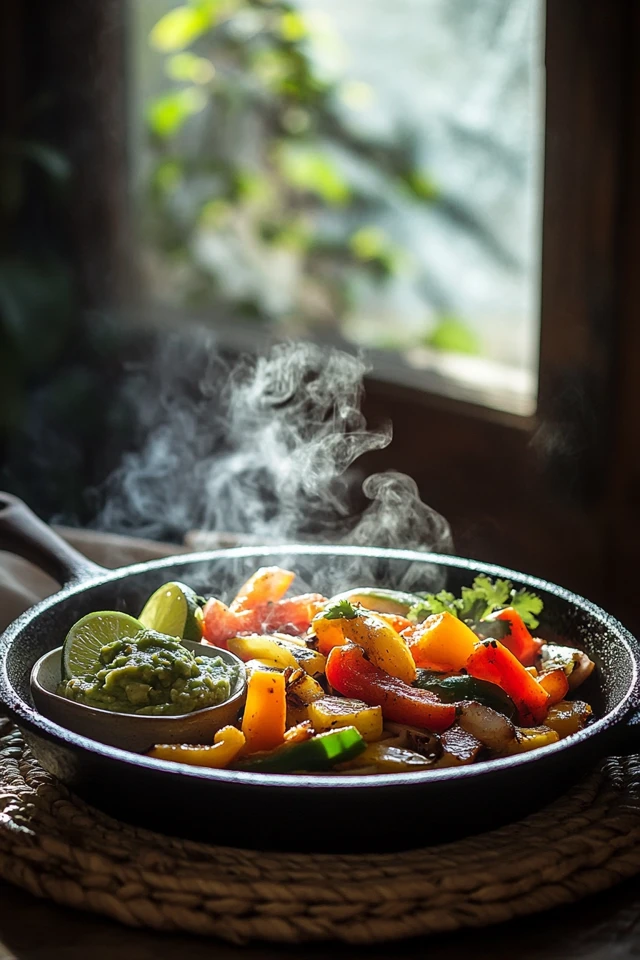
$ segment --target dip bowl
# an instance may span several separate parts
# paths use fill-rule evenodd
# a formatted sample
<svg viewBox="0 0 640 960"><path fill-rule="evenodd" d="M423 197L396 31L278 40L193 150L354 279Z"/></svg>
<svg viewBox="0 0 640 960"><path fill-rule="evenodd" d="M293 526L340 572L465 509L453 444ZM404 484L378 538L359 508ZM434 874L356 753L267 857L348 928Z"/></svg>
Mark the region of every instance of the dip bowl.
<svg viewBox="0 0 640 960"><path fill-rule="evenodd" d="M180 715L154 716L116 712L93 707L58 695L56 691L61 679L61 663L62 647L58 647L38 659L31 672L30 687L34 703L39 712L56 723L83 736L122 749L138 753L146 751L155 744L211 743L216 732L223 727L236 721L246 698L246 673L244 663L230 651L185 640L182 644L196 655L206 657L220 657L226 664L238 666L238 678L228 699L217 705Z"/></svg>

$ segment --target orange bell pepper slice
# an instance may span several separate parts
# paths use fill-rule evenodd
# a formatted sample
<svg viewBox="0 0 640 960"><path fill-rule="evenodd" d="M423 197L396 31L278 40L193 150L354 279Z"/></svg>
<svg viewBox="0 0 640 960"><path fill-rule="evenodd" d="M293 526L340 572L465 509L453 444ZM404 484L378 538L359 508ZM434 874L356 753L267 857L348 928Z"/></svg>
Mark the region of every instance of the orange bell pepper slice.
<svg viewBox="0 0 640 960"><path fill-rule="evenodd" d="M411 652L417 666L455 672L463 668L473 651L478 638L467 625L449 612L443 612L429 617L415 628L408 639Z"/></svg>
<svg viewBox="0 0 640 960"><path fill-rule="evenodd" d="M260 568L245 582L236 595L229 608L233 612L239 612L277 601L282 598L295 578L295 573L276 566Z"/></svg>
<svg viewBox="0 0 640 960"><path fill-rule="evenodd" d="M413 687L390 675L365 658L363 649L354 643L332 648L327 661L326 676L331 686L345 697L359 699L370 705L381 707L383 716L393 721L424 728L437 732L445 730L454 723L456 715L456 705L440 703L435 696L427 691Z"/></svg>
<svg viewBox="0 0 640 960"><path fill-rule="evenodd" d="M470 675L499 685L512 700L518 709L521 725L529 727L541 724L545 718L550 702L549 694L538 681L503 644L495 640L485 640L476 644L474 651L467 661L466 668Z"/></svg>
<svg viewBox="0 0 640 960"><path fill-rule="evenodd" d="M562 667L542 674L538 678L538 682L549 695L549 707L564 700L569 690L569 681Z"/></svg>
<svg viewBox="0 0 640 960"><path fill-rule="evenodd" d="M257 670L248 677L247 695L242 723L242 732L246 739L245 753L271 750L283 743L286 726L286 698L284 673Z"/></svg>

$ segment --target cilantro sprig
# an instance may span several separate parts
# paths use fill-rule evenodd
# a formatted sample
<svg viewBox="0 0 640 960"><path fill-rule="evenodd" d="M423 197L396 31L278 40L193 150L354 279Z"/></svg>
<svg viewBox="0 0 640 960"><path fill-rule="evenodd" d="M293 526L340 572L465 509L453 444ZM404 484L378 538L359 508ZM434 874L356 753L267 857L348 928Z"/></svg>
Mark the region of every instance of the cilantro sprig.
<svg viewBox="0 0 640 960"><path fill-rule="evenodd" d="M343 599L326 606L322 612L321 617L328 620L339 619L354 619L359 615L357 610L347 599Z"/></svg>
<svg viewBox="0 0 640 960"><path fill-rule="evenodd" d="M446 611L460 619L477 632L481 632L487 638L501 639L509 633L510 627L508 621L485 621L490 614L509 607L515 608L528 628L535 629L539 624L538 616L543 608L543 602L539 597L523 588L515 589L509 580L499 578L494 581L486 575L479 575L474 579L472 587L462 587L461 596L457 598L451 592L443 590L435 594L424 594L421 600L408 611L408 618L416 623L421 622L429 616Z"/></svg>

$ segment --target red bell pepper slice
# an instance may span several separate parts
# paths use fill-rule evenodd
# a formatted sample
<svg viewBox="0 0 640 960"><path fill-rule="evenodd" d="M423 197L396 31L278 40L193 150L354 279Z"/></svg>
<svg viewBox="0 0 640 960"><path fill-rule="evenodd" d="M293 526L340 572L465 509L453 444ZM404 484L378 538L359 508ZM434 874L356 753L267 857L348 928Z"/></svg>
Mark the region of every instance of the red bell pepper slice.
<svg viewBox="0 0 640 960"><path fill-rule="evenodd" d="M234 611L217 598L209 599L203 609L203 636L206 643L226 649L228 639L240 635L254 633L284 631L302 634L309 626L311 621L326 602L326 598L318 594L306 594L270 603L262 604L252 609Z"/></svg>
<svg viewBox="0 0 640 960"><path fill-rule="evenodd" d="M512 700L518 709L521 724L525 726L534 726L542 723L549 707L549 695L536 679L531 675L514 655L501 642L494 640L485 640L477 644L467 662L466 669L470 675L499 685Z"/></svg>
<svg viewBox="0 0 640 960"><path fill-rule="evenodd" d="M508 622L510 627L509 633L500 640L524 666L532 666L542 644L539 640L533 638L519 613L512 606L491 614L487 617L487 621L497 621Z"/></svg>
<svg viewBox="0 0 640 960"><path fill-rule="evenodd" d="M326 677L331 686L345 697L360 699L370 705L380 705L384 717L396 722L425 728L439 733L453 725L456 715L456 704L442 704L431 692L413 687L390 675L366 659L362 648L352 643L332 648L326 663Z"/></svg>

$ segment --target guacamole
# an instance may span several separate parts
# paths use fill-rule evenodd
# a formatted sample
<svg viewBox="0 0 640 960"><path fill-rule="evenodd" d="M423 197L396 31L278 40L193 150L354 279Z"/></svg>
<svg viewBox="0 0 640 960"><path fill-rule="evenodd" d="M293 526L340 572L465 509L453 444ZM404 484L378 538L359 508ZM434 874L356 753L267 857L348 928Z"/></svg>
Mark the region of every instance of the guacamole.
<svg viewBox="0 0 640 960"><path fill-rule="evenodd" d="M197 657L178 640L149 629L143 629L134 637L115 640L101 647L99 657L101 668L93 675L63 680L57 690L58 694L86 705L107 710L145 715L179 715L219 704L228 698L237 679L237 668L224 662L220 657Z"/></svg>

